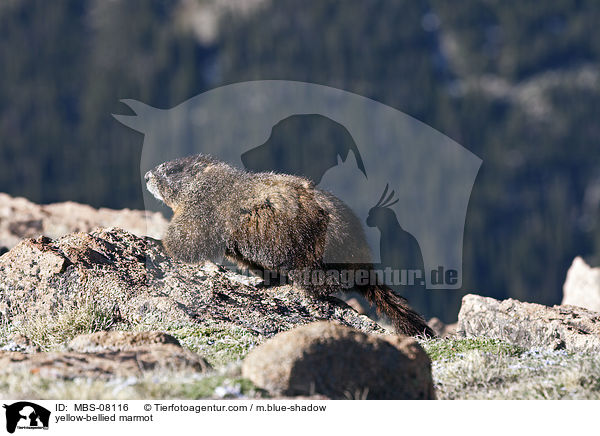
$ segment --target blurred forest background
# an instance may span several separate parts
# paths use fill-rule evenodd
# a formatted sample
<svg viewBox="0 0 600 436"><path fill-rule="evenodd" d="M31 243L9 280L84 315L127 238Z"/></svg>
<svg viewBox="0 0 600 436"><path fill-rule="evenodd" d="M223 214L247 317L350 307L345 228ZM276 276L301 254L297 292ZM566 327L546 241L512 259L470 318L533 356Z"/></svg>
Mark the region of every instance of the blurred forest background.
<svg viewBox="0 0 600 436"><path fill-rule="evenodd" d="M432 292L423 311L447 321L454 320L464 292L558 305L566 272L575 255L581 255L594 264L600 264L600 2L592 0L501 1L383 0L143 0L0 0L0 191L41 203L70 200L113 208L144 208L138 167L143 137L115 121L110 113L128 113L118 99L132 98L160 108L170 108L203 91L225 84L254 79L290 79L329 85L370 97L411 115L447 135L484 159L470 202L465 234L463 291Z"/></svg>

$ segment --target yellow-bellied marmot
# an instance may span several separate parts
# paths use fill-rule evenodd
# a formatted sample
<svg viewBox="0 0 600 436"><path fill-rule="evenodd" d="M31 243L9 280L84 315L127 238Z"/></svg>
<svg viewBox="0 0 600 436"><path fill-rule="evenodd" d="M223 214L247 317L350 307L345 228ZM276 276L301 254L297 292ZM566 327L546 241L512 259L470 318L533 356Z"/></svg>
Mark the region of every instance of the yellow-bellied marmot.
<svg viewBox="0 0 600 436"><path fill-rule="evenodd" d="M373 271L369 249L359 220L343 202L331 194L316 188L309 180L292 175L269 173L250 173L236 168L205 155L196 155L164 163L145 174L148 190L172 209L174 213L163 242L168 253L177 259L191 263L226 257L244 267L285 276L298 287L318 298L344 290L347 286L337 277L328 275L325 281L314 282L312 272L343 271ZM406 304L406 300L396 294L379 280L355 283L354 288L391 319L397 332L410 335L422 334L435 336L423 319Z"/></svg>

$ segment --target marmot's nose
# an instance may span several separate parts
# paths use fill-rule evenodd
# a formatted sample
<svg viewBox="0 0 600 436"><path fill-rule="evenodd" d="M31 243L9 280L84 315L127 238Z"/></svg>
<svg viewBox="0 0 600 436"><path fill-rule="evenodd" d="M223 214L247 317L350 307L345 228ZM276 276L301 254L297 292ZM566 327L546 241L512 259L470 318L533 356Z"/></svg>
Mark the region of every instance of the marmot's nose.
<svg viewBox="0 0 600 436"><path fill-rule="evenodd" d="M146 182L148 182L151 176L151 172L149 171L147 172L146 172L144 177Z"/></svg>

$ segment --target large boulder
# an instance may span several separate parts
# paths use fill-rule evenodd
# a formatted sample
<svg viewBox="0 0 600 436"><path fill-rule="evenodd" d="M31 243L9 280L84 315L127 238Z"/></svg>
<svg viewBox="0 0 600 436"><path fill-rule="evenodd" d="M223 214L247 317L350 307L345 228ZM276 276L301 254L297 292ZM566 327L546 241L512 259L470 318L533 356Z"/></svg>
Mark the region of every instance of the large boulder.
<svg viewBox="0 0 600 436"><path fill-rule="evenodd" d="M0 257L0 320L24 327L38 319L56 319L87 308L109 320L105 324L124 323L130 326L140 324L156 328L191 323L241 327L262 339L297 326L324 319L337 321L365 332L386 332L383 328L336 298L315 299L290 286L267 288L262 286L260 280L240 275L214 264L192 265L177 262L165 254L159 241L136 236L123 230L113 228L93 231L89 233L73 233L56 240L45 237L25 240Z"/></svg>
<svg viewBox="0 0 600 436"><path fill-rule="evenodd" d="M3 254L3 248L11 248L25 238L34 238L42 235L52 238L57 238L72 232L88 232L98 227L119 227L139 236L147 235L156 238L162 237L169 222L160 213L126 209L120 210L115 210L104 208L96 209L90 206L71 202L66 202L43 205L35 204L24 198L18 197L13 197L0 192L0 255Z"/></svg>
<svg viewBox="0 0 600 436"><path fill-rule="evenodd" d="M501 301L492 298L475 295L466 295L463 299L459 314L458 329L459 336L476 337L482 336L499 339L528 348L533 347L540 347L554 349L565 349L569 351L600 351L600 313L595 312L575 306L557 306L550 307L538 304L521 302L513 299Z"/></svg>
<svg viewBox="0 0 600 436"><path fill-rule="evenodd" d="M563 287L563 299L561 304L579 306L593 311L600 312L600 268L592 268L580 257L576 257L573 262L567 273L566 280Z"/></svg>
<svg viewBox="0 0 600 436"><path fill-rule="evenodd" d="M243 362L242 374L256 385L276 395L294 396L319 394L335 399L435 399L429 357L414 338L394 335L373 335L331 322L318 322L281 333L250 352Z"/></svg>

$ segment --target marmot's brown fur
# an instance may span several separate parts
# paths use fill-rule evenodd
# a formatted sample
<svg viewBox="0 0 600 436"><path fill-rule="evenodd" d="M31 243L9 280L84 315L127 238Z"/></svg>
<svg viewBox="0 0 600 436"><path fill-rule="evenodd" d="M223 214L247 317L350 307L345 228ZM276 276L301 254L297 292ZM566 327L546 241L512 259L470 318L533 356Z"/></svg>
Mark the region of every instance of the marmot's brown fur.
<svg viewBox="0 0 600 436"><path fill-rule="evenodd" d="M316 188L310 180L291 175L270 173L249 173L204 155L196 155L164 163L146 173L147 188L156 197L172 209L174 213L163 242L168 253L177 259L191 263L226 257L243 267L287 276L294 284L315 297L323 297L345 289L339 281L329 280L325 283L313 284L306 281L306 271L359 270L371 271L374 267L364 259L370 259L370 252L359 220L343 202L331 194ZM410 335L424 334L430 336L435 336L423 319L406 304L406 300L396 294L387 286L377 280L376 283L353 287L391 319L397 332Z"/></svg>

